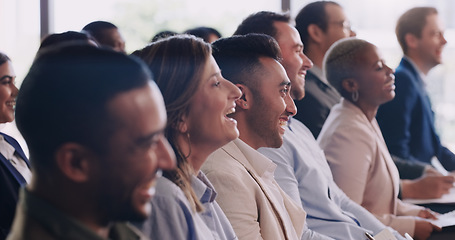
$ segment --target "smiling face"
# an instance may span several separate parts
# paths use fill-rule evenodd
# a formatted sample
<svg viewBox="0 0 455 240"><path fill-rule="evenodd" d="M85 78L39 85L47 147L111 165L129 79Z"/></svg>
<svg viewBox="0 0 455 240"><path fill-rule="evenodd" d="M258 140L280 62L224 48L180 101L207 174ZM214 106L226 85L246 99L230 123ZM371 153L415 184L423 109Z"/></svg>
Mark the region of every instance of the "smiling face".
<svg viewBox="0 0 455 240"><path fill-rule="evenodd" d="M292 26L288 23L284 22L278 22L278 21L273 24L277 30L277 34L276 39L280 47L282 55L282 59L281 64L285 69L288 76L291 82L291 96L293 99L300 100L304 97L305 93L304 89L305 83L305 76L307 72L313 65L312 61L303 53L303 44L300 38L298 31Z"/></svg>
<svg viewBox="0 0 455 240"><path fill-rule="evenodd" d="M252 91L252 102L248 103L250 106L247 112L246 121L250 134L254 142L247 143L254 148L265 147L279 148L283 142L283 137L288 120L296 114L296 108L290 94L291 83L282 65L271 58L259 58L262 65L261 72L254 76L260 78L257 82L259 83L256 89Z"/></svg>
<svg viewBox="0 0 455 240"><path fill-rule="evenodd" d="M378 107L382 104L387 102L393 99L395 95L395 90L393 70L385 64L379 53L377 48L373 45L370 44L364 48L359 54L356 76L357 74L356 81L358 84L359 99L358 100L359 104L363 103L374 108Z"/></svg>
<svg viewBox="0 0 455 240"><path fill-rule="evenodd" d="M150 84L143 87L125 92L117 95L107 104L112 120L116 125L115 131L110 137L107 143L110 151L101 157L99 168L93 174L100 192L98 193L100 197L99 201L100 207L111 220L144 220L151 211L150 200L153 196L157 172L161 169L170 169L175 167L175 156L163 133L166 123L166 112L161 94L156 84Z"/></svg>
<svg viewBox="0 0 455 240"><path fill-rule="evenodd" d="M442 63L442 59L441 55L443 48L447 42L443 35L444 33L443 26L437 14L431 14L426 17L426 24L422 30L421 37L417 39L415 52L416 52L424 65L425 69L430 69L435 66Z"/></svg>
<svg viewBox="0 0 455 240"><path fill-rule="evenodd" d="M226 116L231 113L235 112L235 100L241 96L240 90L233 84L222 77L220 70L214 58L210 55L205 64L201 76L199 87L191 101L189 109L189 114L184 118L191 137L192 151L195 152L198 147L206 149L211 153L220 147L237 138L239 135L237 128L237 122L233 119Z"/></svg>
<svg viewBox="0 0 455 240"><path fill-rule="evenodd" d="M16 76L14 70L10 61L7 61L0 66L0 123L12 122L14 119L14 115L15 99L18 94L18 90L15 85L15 80Z"/></svg>

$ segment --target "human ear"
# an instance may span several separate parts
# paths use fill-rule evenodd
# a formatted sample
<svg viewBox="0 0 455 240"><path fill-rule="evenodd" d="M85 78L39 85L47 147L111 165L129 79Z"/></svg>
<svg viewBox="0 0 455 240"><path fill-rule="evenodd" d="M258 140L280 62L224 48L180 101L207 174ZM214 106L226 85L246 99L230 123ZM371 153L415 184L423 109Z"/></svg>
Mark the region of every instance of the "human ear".
<svg viewBox="0 0 455 240"><path fill-rule="evenodd" d="M346 91L350 93L352 93L358 90L359 87L356 81L352 78L348 78L343 80L342 80L341 84L343 89Z"/></svg>
<svg viewBox="0 0 455 240"><path fill-rule="evenodd" d="M409 48L417 48L418 40L418 38L414 35L410 33L407 33L405 36L405 40L406 44L408 47Z"/></svg>
<svg viewBox="0 0 455 240"><path fill-rule="evenodd" d="M61 173L69 179L75 182L82 183L88 181L90 177L90 173L94 159L91 159L95 156L90 150L83 146L79 144L75 143L66 143L59 147L55 155L56 159L56 164Z"/></svg>
<svg viewBox="0 0 455 240"><path fill-rule="evenodd" d="M315 24L310 24L307 28L308 34L312 40L318 43L320 43L322 40L322 31L320 27Z"/></svg>
<svg viewBox="0 0 455 240"><path fill-rule="evenodd" d="M247 99L250 99L250 92L248 88L244 85L240 84L236 84L236 85L240 90L242 92L242 96L235 101L238 108L246 110L250 108L249 103L250 105L250 101Z"/></svg>

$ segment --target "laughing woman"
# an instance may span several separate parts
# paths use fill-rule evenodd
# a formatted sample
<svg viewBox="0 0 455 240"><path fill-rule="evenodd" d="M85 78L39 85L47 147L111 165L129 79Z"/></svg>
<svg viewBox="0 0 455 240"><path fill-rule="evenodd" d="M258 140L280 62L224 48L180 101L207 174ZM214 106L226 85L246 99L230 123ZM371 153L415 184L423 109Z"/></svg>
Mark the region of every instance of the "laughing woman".
<svg viewBox="0 0 455 240"><path fill-rule="evenodd" d="M201 166L212 152L238 137L239 133L236 127L236 121L225 116L235 110L235 100L241 96L240 90L234 85L222 77L220 70L211 54L211 46L199 39L186 35L179 35L160 40L134 53L145 61L151 70L164 98L168 117L165 134L177 156L177 169L173 171L164 171L163 177L159 179L155 196L152 201L152 216L143 225L143 230L153 239L237 239L229 222L215 201L216 193L209 181L200 170Z"/></svg>
<svg viewBox="0 0 455 240"><path fill-rule="evenodd" d="M353 38L337 41L328 51L324 60L324 71L329 82L336 88L343 98L341 102L333 107L318 137L318 141L325 153L333 174L334 180L343 191L353 200L364 207L376 216L381 222L395 229L402 234L407 233L414 235L416 239L426 239L436 227L430 223L417 217L428 218L434 218L433 212L418 206L404 203L398 198L399 184L399 176L398 171L390 155L375 117L380 105L393 99L395 95L394 75L392 69L387 66L374 45L366 41Z"/></svg>
<svg viewBox="0 0 455 240"><path fill-rule="evenodd" d="M29 161L18 143L15 139L5 134L0 133L0 240L5 239L10 229L15 212L16 207L16 203L18 199L18 191L21 185L25 185L30 180L31 176ZM8 56L0 52L0 124L14 121L14 106L18 91L15 85L15 73L11 61Z"/></svg>

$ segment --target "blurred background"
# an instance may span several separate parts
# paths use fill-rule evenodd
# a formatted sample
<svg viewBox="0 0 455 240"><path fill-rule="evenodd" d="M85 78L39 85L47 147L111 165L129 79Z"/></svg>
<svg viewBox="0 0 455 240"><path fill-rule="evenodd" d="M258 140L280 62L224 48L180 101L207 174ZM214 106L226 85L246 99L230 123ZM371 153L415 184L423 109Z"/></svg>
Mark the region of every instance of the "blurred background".
<svg viewBox="0 0 455 240"><path fill-rule="evenodd" d="M71 30L80 31L87 23L97 20L109 21L117 25L126 41L126 49L128 53L145 46L156 33L165 30L180 32L199 26L215 27L223 36L230 36L242 20L251 13L263 10L281 12L286 9L294 18L302 7L313 1L305 0L152 0L43 0L39 1L25 0L0 0L0 49L11 57L16 72L18 87L25 76L39 46L41 37L40 12L46 12L49 19L48 32L57 33ZM394 33L395 24L399 16L409 8L417 6L436 6L446 27L445 36L448 42L443 53L443 64L434 68L429 75L430 83L428 87L436 117L437 126L442 142L455 152L455 79L455 30L455 0L338 0L337 2L342 5L358 37L369 41L378 46L386 62L390 67L395 68L401 59L402 53ZM25 146L13 123L2 126L4 131L15 136ZM46 9L40 8L40 3L47 3Z"/></svg>

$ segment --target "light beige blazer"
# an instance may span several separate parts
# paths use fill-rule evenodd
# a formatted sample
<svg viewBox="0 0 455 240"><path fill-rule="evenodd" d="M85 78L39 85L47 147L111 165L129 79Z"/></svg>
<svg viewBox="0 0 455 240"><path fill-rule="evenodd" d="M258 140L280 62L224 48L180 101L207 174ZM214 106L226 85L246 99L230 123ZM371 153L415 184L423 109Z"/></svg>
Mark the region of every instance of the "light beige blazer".
<svg viewBox="0 0 455 240"><path fill-rule="evenodd" d="M265 239L269 240L292 239L300 239L302 235L305 224L306 212L299 206L285 193L281 189L273 178L273 171L270 177L270 167L275 168L276 166L273 162L239 139L236 139L211 154L202 167L202 170L210 180L218 194L216 200L230 221L236 234L240 240L248 240ZM271 186L265 178L272 177Z"/></svg>
<svg viewBox="0 0 455 240"><path fill-rule="evenodd" d="M364 207L376 216L384 224L393 228L401 234L408 233L414 235L415 217L422 208L418 206L404 203L398 199L399 183L399 173L388 151L376 119L370 122L360 109L347 100L343 99L340 103L333 107L324 125L318 138L318 142L324 151L332 171L334 179L338 186L353 200Z"/></svg>

